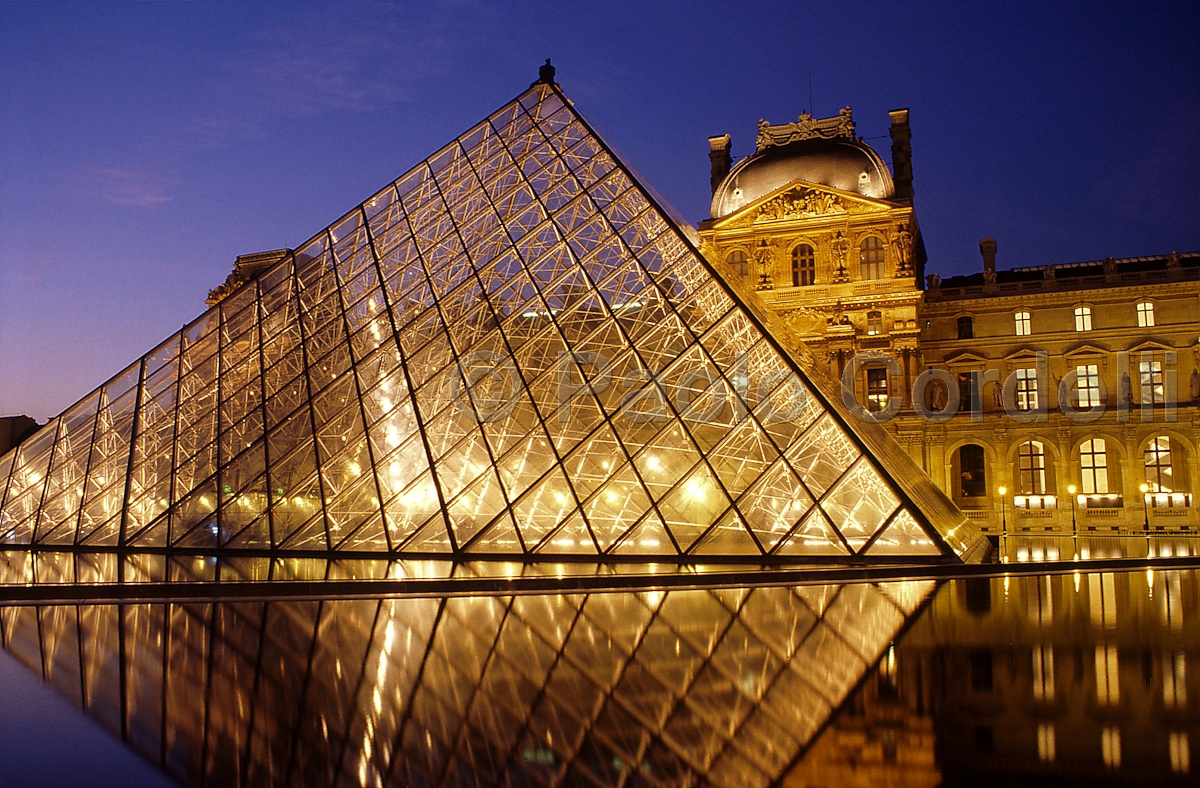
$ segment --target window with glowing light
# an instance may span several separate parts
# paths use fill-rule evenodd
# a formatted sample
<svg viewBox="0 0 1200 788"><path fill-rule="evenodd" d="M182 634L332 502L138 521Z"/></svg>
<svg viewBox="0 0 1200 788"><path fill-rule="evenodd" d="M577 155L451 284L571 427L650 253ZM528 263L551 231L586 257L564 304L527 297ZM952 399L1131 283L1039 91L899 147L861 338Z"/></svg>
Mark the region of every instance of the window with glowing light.
<svg viewBox="0 0 1200 788"><path fill-rule="evenodd" d="M1016 406L1019 411L1028 411L1038 409L1038 396L1037 373L1036 368L1019 368L1015 370L1016 388Z"/></svg>
<svg viewBox="0 0 1200 788"><path fill-rule="evenodd" d="M1144 360L1139 362L1139 373L1142 404L1160 404L1164 402L1164 384L1162 362L1155 360Z"/></svg>
<svg viewBox="0 0 1200 788"><path fill-rule="evenodd" d="M1029 311L1021 311L1014 314L1015 332L1017 336L1027 336L1031 334L1031 316Z"/></svg>
<svg viewBox="0 0 1200 788"><path fill-rule="evenodd" d="M1079 332L1092 330L1092 311L1090 306L1080 306L1075 308L1074 312L1075 320L1075 330Z"/></svg>
<svg viewBox="0 0 1200 788"><path fill-rule="evenodd" d="M888 372L886 368L879 368L874 367L866 369L867 395L868 411L873 412L879 412L886 409L889 401Z"/></svg>
<svg viewBox="0 0 1200 788"><path fill-rule="evenodd" d="M1167 436L1157 436L1148 442L1144 451L1145 479L1150 492L1174 492L1175 486L1170 438Z"/></svg>
<svg viewBox="0 0 1200 788"><path fill-rule="evenodd" d="M1154 304L1151 302L1141 302L1136 305L1138 324L1139 327L1155 327L1155 321Z"/></svg>
<svg viewBox="0 0 1200 788"><path fill-rule="evenodd" d="M1097 364L1077 365L1075 371L1076 406L1080 408L1098 407L1102 404L1101 397L1099 369Z"/></svg>
<svg viewBox="0 0 1200 788"><path fill-rule="evenodd" d="M1080 445L1081 490L1084 495L1105 494L1109 493L1106 442L1102 437L1085 441Z"/></svg>

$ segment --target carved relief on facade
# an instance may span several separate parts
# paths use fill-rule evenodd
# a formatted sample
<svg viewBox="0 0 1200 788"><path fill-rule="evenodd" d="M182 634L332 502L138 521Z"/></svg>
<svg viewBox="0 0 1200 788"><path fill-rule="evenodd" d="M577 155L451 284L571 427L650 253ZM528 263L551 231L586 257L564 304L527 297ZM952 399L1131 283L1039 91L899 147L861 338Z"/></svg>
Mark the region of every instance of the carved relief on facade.
<svg viewBox="0 0 1200 788"><path fill-rule="evenodd" d="M851 107L846 106L835 117L815 119L807 112L800 114L796 122L773 126L765 120L759 120L756 143L757 151L772 147L785 145L799 140L812 139L854 138L855 125L853 120Z"/></svg>
<svg viewBox="0 0 1200 788"><path fill-rule="evenodd" d="M784 321L788 328L800 335L811 334L823 334L827 324L827 317L825 313L817 309L805 308L799 308L784 314Z"/></svg>
<svg viewBox="0 0 1200 788"><path fill-rule="evenodd" d="M803 188L794 188L766 202L759 208L754 220L756 222L807 218L832 214L843 214L849 211L847 203L837 195L819 190Z"/></svg>

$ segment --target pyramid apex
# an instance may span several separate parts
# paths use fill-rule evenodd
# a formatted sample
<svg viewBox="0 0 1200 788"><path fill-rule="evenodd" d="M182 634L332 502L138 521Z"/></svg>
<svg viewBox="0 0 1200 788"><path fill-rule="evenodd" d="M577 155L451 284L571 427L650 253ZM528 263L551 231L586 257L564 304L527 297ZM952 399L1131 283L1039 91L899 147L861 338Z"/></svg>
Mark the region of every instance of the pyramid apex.
<svg viewBox="0 0 1200 788"><path fill-rule="evenodd" d="M533 85L542 84L555 84L555 78L556 70L551 64L551 59L547 58L542 66L539 67L539 79L533 83Z"/></svg>

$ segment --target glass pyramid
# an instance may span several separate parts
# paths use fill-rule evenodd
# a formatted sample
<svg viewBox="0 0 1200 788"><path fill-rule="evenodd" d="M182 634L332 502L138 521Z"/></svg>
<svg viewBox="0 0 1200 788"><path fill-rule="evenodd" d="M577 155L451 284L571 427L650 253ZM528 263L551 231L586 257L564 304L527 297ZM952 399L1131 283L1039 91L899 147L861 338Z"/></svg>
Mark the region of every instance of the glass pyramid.
<svg viewBox="0 0 1200 788"><path fill-rule="evenodd" d="M742 293L700 255L682 227L552 84L538 83L221 302L61 415L0 461L0 544L93 549L378 554L488 559L581 557L673 561L956 560L977 554L980 535L878 427L849 417L832 382L819 380L752 293Z"/></svg>

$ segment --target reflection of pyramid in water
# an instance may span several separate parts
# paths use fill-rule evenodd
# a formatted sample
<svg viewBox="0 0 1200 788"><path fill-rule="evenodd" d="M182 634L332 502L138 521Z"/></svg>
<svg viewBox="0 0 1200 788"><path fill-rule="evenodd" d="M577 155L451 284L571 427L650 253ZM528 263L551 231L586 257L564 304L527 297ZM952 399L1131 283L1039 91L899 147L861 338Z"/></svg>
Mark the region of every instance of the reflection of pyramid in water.
<svg viewBox="0 0 1200 788"><path fill-rule="evenodd" d="M40 673L62 694L184 785L323 786L763 786L775 784L882 653L934 583L920 582L681 591L301 602L0 607L0 629L13 656Z"/></svg>
<svg viewBox="0 0 1200 788"><path fill-rule="evenodd" d="M873 425L855 424L803 374L749 294L740 294L697 254L678 226L552 85L537 84L125 370L0 461L0 543L125 548L332 550L417 554L750 557L950 557L970 551L979 534Z"/></svg>

